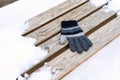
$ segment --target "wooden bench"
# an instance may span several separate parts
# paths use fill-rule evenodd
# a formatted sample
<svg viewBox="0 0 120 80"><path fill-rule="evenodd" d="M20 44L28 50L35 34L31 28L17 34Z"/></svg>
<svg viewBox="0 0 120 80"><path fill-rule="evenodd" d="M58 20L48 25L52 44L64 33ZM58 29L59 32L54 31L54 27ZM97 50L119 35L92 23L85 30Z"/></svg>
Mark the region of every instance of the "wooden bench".
<svg viewBox="0 0 120 80"><path fill-rule="evenodd" d="M99 50L102 48L112 40L118 35L120 34L120 27L119 29L120 21L120 16L116 16L118 15L113 11L105 12L102 7L106 4L95 6L92 4L87 0L69 0L47 11L32 18L28 21L30 25L28 29L23 33L23 36L27 37L31 37L37 39L36 43L35 41L35 46L40 47L41 47L48 50L49 53L48 54L44 59L34 66L29 69L29 70L25 72L26 73L29 75L40 70L38 69L40 68L45 64L43 63L48 62L48 65L52 66L52 68L59 69L59 73L53 73L57 75L57 76L55 80L60 80L69 73L92 56ZM68 46L68 42L64 45L60 45L59 43L60 31L61 27L60 25L61 21L66 20L71 20L69 19L73 19L78 21L78 23L88 37L93 43L93 45L90 49L90 50L81 54L71 52ZM24 73L22 74L24 77Z"/></svg>

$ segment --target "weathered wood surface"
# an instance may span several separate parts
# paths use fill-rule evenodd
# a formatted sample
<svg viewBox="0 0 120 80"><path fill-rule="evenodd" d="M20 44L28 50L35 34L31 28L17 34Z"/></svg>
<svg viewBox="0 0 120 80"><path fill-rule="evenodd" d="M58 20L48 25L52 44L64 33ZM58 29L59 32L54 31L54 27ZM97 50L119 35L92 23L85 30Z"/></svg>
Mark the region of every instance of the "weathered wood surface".
<svg viewBox="0 0 120 80"><path fill-rule="evenodd" d="M62 78L68 73L74 69L79 65L88 59L93 55L99 50L103 47L119 34L120 34L120 27L119 29L120 21L120 17L119 17L115 18L115 19L104 26L102 27L101 28L90 35L88 36L89 38L93 43L92 49L91 47L90 50L86 52L84 52L81 54L74 53L69 50L69 49L64 52L60 55L55 58L56 59L51 60L48 64L54 68L56 69L60 69L60 73L59 71L58 76L55 80L61 80L61 78Z"/></svg>
<svg viewBox="0 0 120 80"><path fill-rule="evenodd" d="M60 32L60 27L61 29L60 24L60 22L64 20L68 20L72 19L76 20L80 20L89 15L93 12L97 10L103 6L103 5L98 6L94 6L89 2L88 2L83 5L79 7L74 10L73 10L66 14L56 19L50 23L49 23L45 25L43 26L45 27L41 27L34 31L28 34L27 36L30 37L37 39L36 43L34 44L37 46L41 43L54 35L55 35Z"/></svg>
<svg viewBox="0 0 120 80"><path fill-rule="evenodd" d="M37 28L51 21L56 18L65 14L71 10L77 7L82 5L83 4L89 0L67 0L67 1L51 9L47 11L42 13L43 14L40 14L34 17L28 21L30 26L29 25L30 28L26 30L23 34L23 35L27 34Z"/></svg>
<svg viewBox="0 0 120 80"><path fill-rule="evenodd" d="M45 61L46 62L55 69L59 70L59 73L55 73L57 76L58 77L54 80L60 80L66 75L78 66L84 62L93 55L100 49L112 40L116 35L120 34L120 30L119 27L120 23L120 18L118 15L116 18L116 13L112 11L110 11L107 13L102 10L102 5L97 6L93 6L88 0L70 0L63 3L41 14L36 16L33 18L29 20L30 26L30 28L25 31L24 35L27 37L31 37L37 39L37 40L35 44L36 46L41 47L45 49L48 49L49 54L41 61L39 63L32 67L27 71L24 73L30 74L28 75L32 76L31 73L39 71L39 68L44 65ZM60 45L59 42L60 33L61 25L60 26L61 21L66 20L71 20L69 19L73 19L78 21L78 23L83 30L93 43L92 49L91 47L90 50L86 52L81 53L83 54L74 53L69 50L68 43L67 43L64 45ZM42 19L43 21L40 20Z"/></svg>

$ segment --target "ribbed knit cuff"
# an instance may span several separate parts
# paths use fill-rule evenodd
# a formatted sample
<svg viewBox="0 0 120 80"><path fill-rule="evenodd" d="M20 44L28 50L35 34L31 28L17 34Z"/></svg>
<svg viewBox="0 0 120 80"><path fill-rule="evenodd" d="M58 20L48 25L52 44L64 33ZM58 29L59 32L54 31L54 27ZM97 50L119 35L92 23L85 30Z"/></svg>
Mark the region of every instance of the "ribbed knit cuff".
<svg viewBox="0 0 120 80"><path fill-rule="evenodd" d="M71 20L67 21L62 21L61 23L61 27L64 28L69 28L73 27L78 26L78 25L76 20Z"/></svg>

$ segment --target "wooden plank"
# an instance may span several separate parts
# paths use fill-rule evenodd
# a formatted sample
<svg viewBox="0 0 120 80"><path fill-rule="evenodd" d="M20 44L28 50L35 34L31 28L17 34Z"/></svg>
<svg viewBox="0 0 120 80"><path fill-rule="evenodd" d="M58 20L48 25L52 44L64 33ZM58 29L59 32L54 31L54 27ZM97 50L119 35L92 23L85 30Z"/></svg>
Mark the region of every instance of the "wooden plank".
<svg viewBox="0 0 120 80"><path fill-rule="evenodd" d="M47 63L54 68L59 70L59 73L55 74L57 75L57 78L54 80L61 80L64 76L70 72L82 63L84 62L92 56L99 50L108 43L116 36L119 34L120 34L120 27L119 29L120 21L120 16L119 16L107 24L102 27L101 28L90 35L88 36L91 41L93 42L93 46L91 47L89 51L85 52L84 52L81 54L71 52L69 49L64 52L60 55L58 56L54 59L49 62Z"/></svg>
<svg viewBox="0 0 120 80"><path fill-rule="evenodd" d="M79 20L80 20L86 16L91 14L93 12L97 10L102 6L104 5L99 6L95 6L93 5L89 2L85 3L87 4L82 5L82 6L77 8L74 10L73 10L70 12L64 15L59 18L56 19L50 23L49 23L38 29L33 32L28 34L27 37L31 37L37 39L36 43L34 44L37 46L44 41L56 34L60 32L61 27L60 26L61 21L66 20L72 19Z"/></svg>
<svg viewBox="0 0 120 80"><path fill-rule="evenodd" d="M30 26L29 27L31 28L27 29L26 30L23 34L24 35L25 35L35 29L44 24L45 24L53 19L62 15L66 13L70 10L74 9L75 7L79 6L88 1L89 0L67 0L67 1L53 8L52 8L49 10L38 15L34 17L29 20L28 21L28 22Z"/></svg>

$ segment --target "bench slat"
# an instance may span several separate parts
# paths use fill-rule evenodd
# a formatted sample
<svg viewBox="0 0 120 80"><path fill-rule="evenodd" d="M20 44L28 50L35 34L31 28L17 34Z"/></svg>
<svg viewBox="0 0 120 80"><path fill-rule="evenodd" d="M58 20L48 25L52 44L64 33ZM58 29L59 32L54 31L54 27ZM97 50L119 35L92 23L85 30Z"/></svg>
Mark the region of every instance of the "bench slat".
<svg viewBox="0 0 120 80"><path fill-rule="evenodd" d="M84 3L88 1L89 0L67 0L66 2L62 3L57 6L53 8L52 8L49 10L38 15L34 17L29 20L28 21L28 22L30 26L29 27L31 28L26 29L26 31L22 34L24 35L28 34L28 33L42 25L57 17L61 15L74 8L78 6L83 4Z"/></svg>
<svg viewBox="0 0 120 80"><path fill-rule="evenodd" d="M118 35L120 34L120 27L119 29L120 21L120 17L118 17L116 18L104 26L102 27L101 28L90 35L88 36L89 38L93 43L92 49L91 47L90 50L86 52L84 52L81 54L71 52L69 49L64 52L60 55L55 58L56 59L51 60L48 64L54 68L56 69L60 69L60 71L58 75L57 75L58 77L54 80L61 80L62 77L63 79L63 77L74 69L82 63L86 61L86 60L92 56L99 50L112 40L114 38Z"/></svg>

